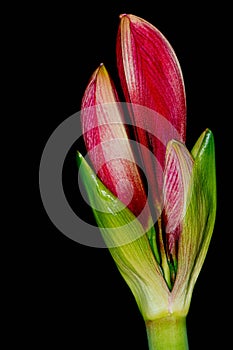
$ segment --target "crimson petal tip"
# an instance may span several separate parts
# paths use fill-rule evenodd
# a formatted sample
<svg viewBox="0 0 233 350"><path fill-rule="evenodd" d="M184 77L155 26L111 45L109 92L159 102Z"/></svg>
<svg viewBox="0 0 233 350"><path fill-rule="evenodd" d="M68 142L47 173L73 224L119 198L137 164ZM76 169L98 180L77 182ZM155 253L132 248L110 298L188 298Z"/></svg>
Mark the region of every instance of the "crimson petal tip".
<svg viewBox="0 0 233 350"><path fill-rule="evenodd" d="M119 17L121 19L124 17L128 17L128 14L124 13L122 14L120 14Z"/></svg>

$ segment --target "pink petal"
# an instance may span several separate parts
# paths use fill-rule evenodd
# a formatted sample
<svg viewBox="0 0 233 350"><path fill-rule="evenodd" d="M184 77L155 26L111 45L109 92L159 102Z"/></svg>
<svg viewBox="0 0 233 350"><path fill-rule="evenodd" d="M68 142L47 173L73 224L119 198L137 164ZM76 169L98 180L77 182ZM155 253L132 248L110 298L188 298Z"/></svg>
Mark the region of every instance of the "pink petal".
<svg viewBox="0 0 233 350"><path fill-rule="evenodd" d="M164 201L165 227L166 237L168 244L168 249L170 253L173 251L175 243L179 238L182 227L182 221L185 215L186 209L188 205L188 195L190 186L191 176L193 165L193 159L187 148L182 143L175 141L170 141L167 148L166 159L164 174Z"/></svg>
<svg viewBox="0 0 233 350"><path fill-rule="evenodd" d="M123 115L116 91L114 86L104 66L102 64L93 74L85 91L82 102L82 107L81 120L83 135L89 157L98 176L108 189L115 195L137 216L140 214L146 203L147 199L142 180L140 176L139 171L134 159L123 120ZM148 208L143 215L142 221L148 220L149 213Z"/></svg>
<svg viewBox="0 0 233 350"><path fill-rule="evenodd" d="M161 137L160 133L164 133L167 142L174 137L183 142L185 141L186 125L186 107L185 92L182 74L177 58L171 46L158 29L143 19L133 15L122 15L117 38L117 58L118 68L123 90L127 101L136 104L145 106L155 111L160 115L166 118L170 123L167 128L156 132L155 127L157 127L154 118L145 116L138 113L134 113L134 121L136 125L143 125L145 120L153 134L146 134L144 130L136 130L138 141L152 150L163 168L166 145L160 142Z"/></svg>

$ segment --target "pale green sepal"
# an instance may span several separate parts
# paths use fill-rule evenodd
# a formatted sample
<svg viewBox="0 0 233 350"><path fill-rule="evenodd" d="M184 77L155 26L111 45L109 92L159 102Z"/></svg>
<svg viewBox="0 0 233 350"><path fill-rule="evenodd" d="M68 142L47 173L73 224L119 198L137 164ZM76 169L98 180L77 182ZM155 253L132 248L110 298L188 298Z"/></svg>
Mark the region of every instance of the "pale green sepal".
<svg viewBox="0 0 233 350"><path fill-rule="evenodd" d="M141 224L129 209L120 201L106 188L93 171L79 152L77 158L79 169L79 173L83 182L98 225L104 240L120 272L133 293L139 308L145 320L157 318L167 314L168 306L168 297L169 291L163 277L159 266L155 259L146 234Z"/></svg>
<svg viewBox="0 0 233 350"><path fill-rule="evenodd" d="M186 214L184 217L182 230L179 241L178 254L178 268L176 280L172 292L172 299L174 311L182 311L182 313L187 314L191 299L194 286L206 256L214 227L216 212L216 180L215 157L214 138L212 132L207 129L200 137L194 147L192 152L195 159L193 168L190 192L190 199Z"/></svg>

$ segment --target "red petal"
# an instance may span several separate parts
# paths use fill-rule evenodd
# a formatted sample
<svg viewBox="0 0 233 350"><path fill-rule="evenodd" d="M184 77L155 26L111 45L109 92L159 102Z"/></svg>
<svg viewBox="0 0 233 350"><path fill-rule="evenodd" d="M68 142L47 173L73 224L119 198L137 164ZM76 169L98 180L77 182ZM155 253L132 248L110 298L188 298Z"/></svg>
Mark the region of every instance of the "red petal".
<svg viewBox="0 0 233 350"><path fill-rule="evenodd" d="M82 107L81 120L84 139L89 156L96 172L101 180L110 191L115 195L137 216L138 216L146 204L147 198L139 172L138 168L135 162L127 135L123 120L123 115L120 103L117 103L118 97L114 86L104 66L102 64L93 74L85 91L82 102ZM148 220L149 213L147 209L146 214Z"/></svg>
<svg viewBox="0 0 233 350"><path fill-rule="evenodd" d="M154 202L156 210L161 211L163 173L165 158L166 147L169 140L174 139L185 142L186 126L186 105L185 92L182 74L177 58L171 46L158 29L143 19L133 15L122 15L117 38L117 61L119 74L126 101L132 103L132 112L131 114L132 122L135 126L135 133L137 141L151 150L155 157L150 157L144 149L140 148L141 157L144 163L150 188L154 196ZM147 107L148 111L140 112L139 105Z"/></svg>
<svg viewBox="0 0 233 350"><path fill-rule="evenodd" d="M173 129L176 137L178 136L180 141L185 142L186 124L186 106L185 93L182 73L176 56L171 46L159 30L149 23L141 18L131 15L122 15L117 40L117 58L119 74L127 102L145 106L155 111L164 117L170 122L172 127L159 132L166 133L168 139L174 138ZM150 147L163 167L164 164L165 148L157 139L159 135L147 135L140 131L137 136L140 142ZM150 124L150 129L154 131L155 125L153 118L146 122ZM139 118L146 118L136 114L134 115L136 126ZM138 123L142 124L142 120Z"/></svg>

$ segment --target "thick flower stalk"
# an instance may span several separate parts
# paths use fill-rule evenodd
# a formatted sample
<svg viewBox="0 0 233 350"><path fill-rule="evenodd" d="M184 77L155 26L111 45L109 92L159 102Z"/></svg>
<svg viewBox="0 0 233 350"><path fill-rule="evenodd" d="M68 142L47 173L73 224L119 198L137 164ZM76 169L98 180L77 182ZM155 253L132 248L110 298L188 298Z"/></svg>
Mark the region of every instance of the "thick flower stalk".
<svg viewBox="0 0 233 350"><path fill-rule="evenodd" d="M83 134L91 166L86 161L80 153L76 154L80 171L96 220L106 244L119 270L132 292L146 324L149 349L189 349L186 330L186 318L190 305L193 289L206 255L214 227L216 208L216 188L214 142L213 135L209 129L204 130L191 151L185 147L186 129L186 105L185 92L182 74L177 58L171 46L159 30L141 18L131 15L121 15L117 41L117 62L119 75L126 101L125 105L120 102L113 82L102 63L93 74L83 95L81 119ZM148 201L148 191L152 194ZM143 176L140 166L145 170Z"/></svg>

